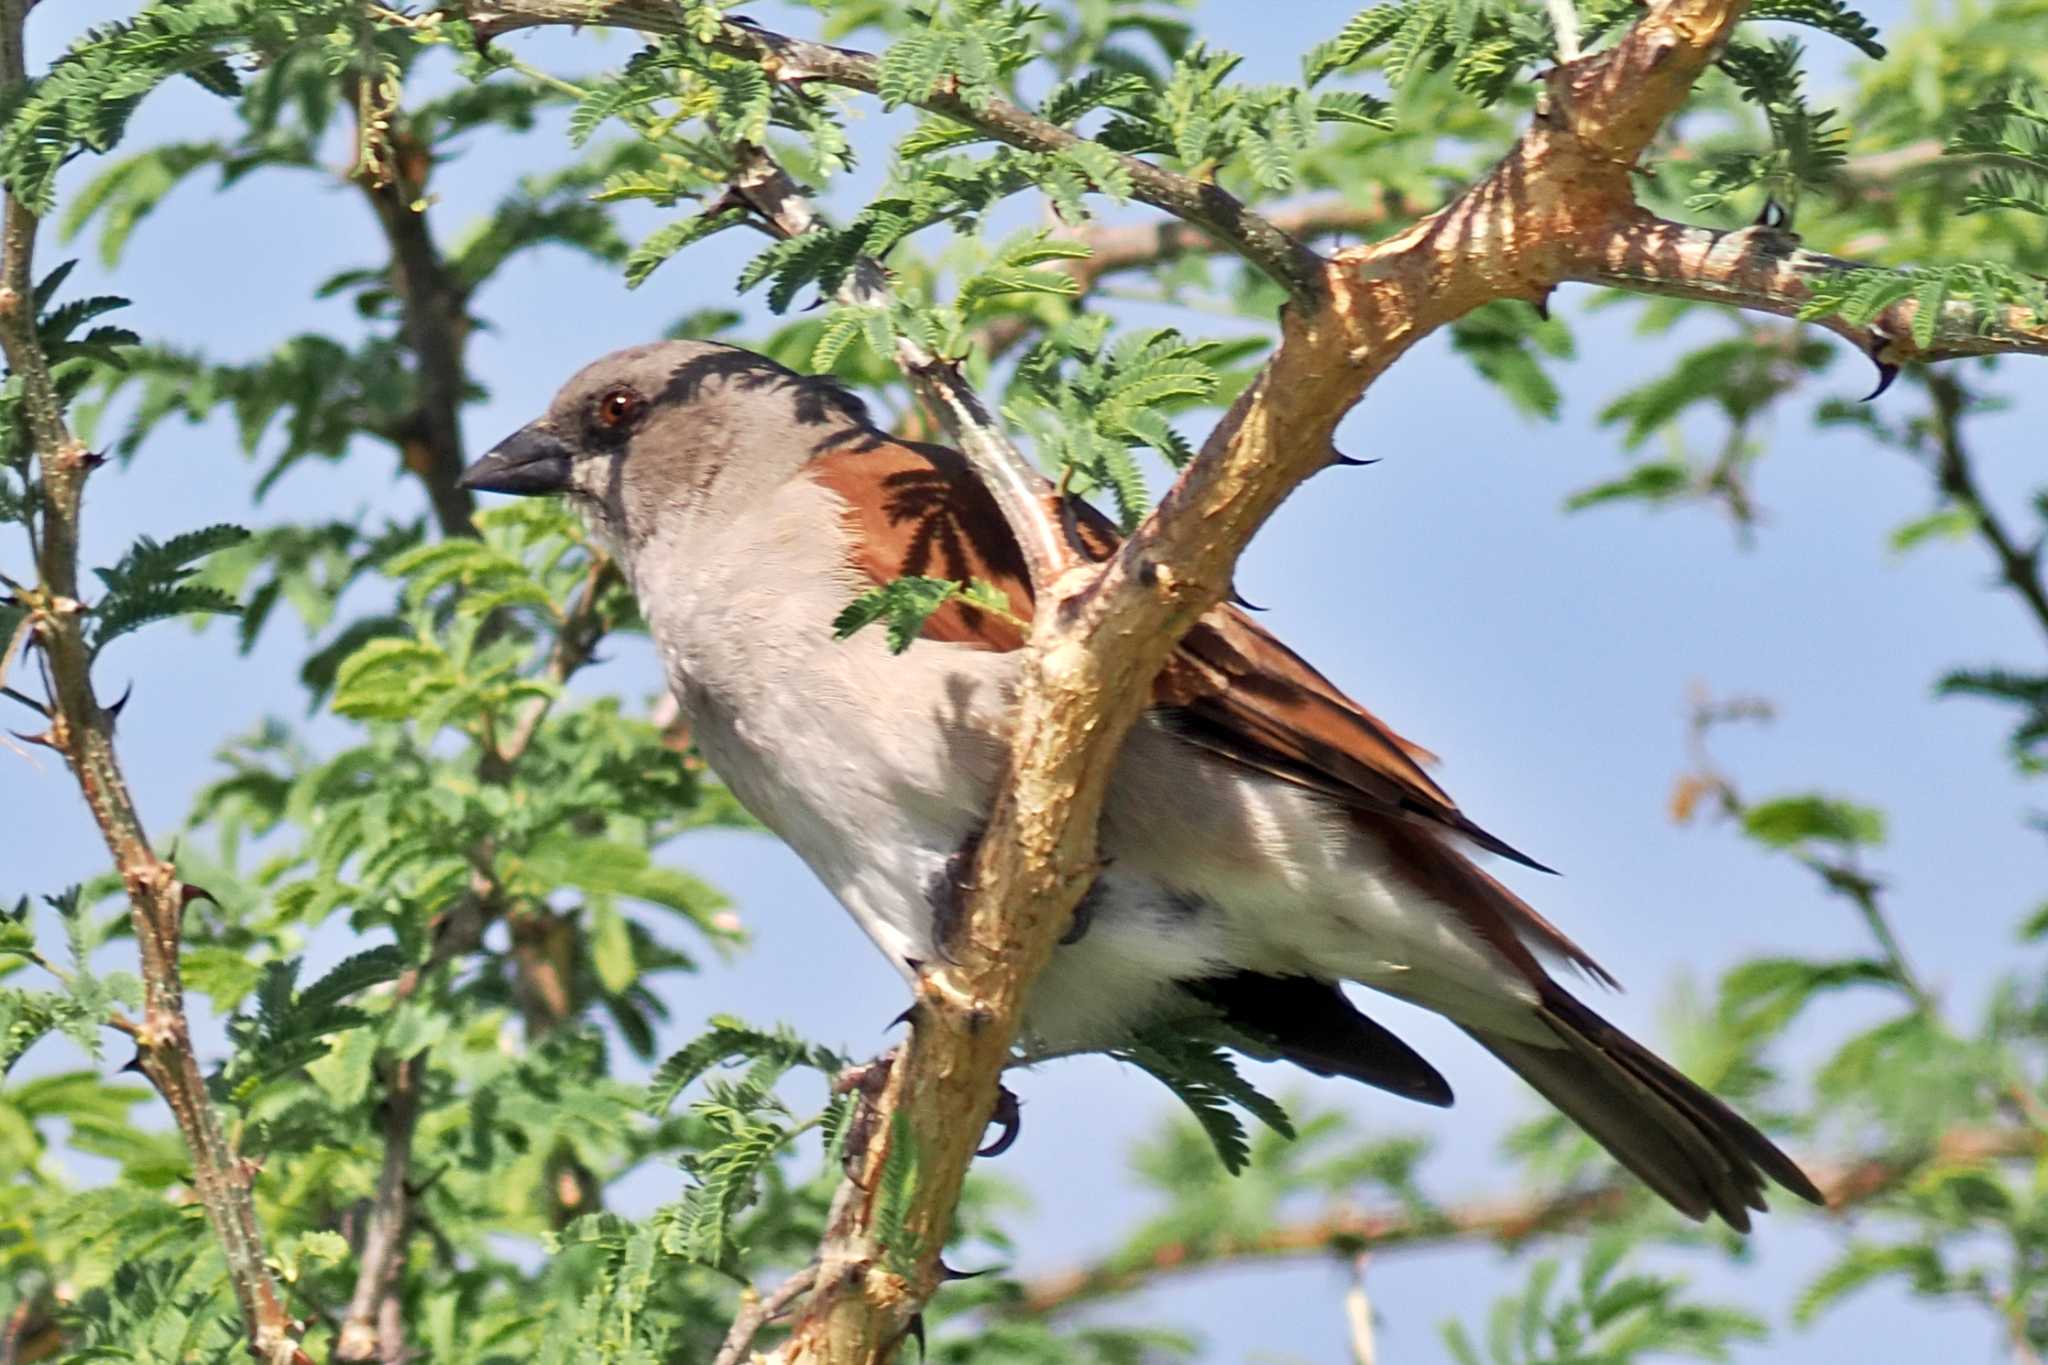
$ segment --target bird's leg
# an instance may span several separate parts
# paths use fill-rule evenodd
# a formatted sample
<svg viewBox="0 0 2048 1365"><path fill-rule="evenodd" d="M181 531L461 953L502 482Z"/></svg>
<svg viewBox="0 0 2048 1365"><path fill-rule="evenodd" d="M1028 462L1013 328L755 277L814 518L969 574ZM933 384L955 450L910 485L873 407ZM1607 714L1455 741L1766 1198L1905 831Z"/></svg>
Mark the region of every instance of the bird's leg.
<svg viewBox="0 0 2048 1365"><path fill-rule="evenodd" d="M861 1169L878 1117L877 1102L886 1088L897 1054L894 1048L863 1064L846 1068L833 1079L833 1093L857 1095L854 1113L850 1116L843 1149L843 1167L848 1177L855 1177ZM1021 1131L1021 1107L1014 1092L999 1083L997 1102L988 1122L1001 1130L993 1140L977 1150L977 1156L992 1157L1001 1155L1015 1143Z"/></svg>
<svg viewBox="0 0 2048 1365"><path fill-rule="evenodd" d="M932 943L935 954L950 966L959 962L952 948L964 921L967 897L973 886L971 875L984 827L978 826L971 830L940 871L932 877L927 893L933 918Z"/></svg>
<svg viewBox="0 0 2048 1365"><path fill-rule="evenodd" d="M1089 931L1100 896L1101 884L1099 880L1092 884L1076 905L1072 913L1070 925L1059 940L1060 946L1070 946L1081 941Z"/></svg>

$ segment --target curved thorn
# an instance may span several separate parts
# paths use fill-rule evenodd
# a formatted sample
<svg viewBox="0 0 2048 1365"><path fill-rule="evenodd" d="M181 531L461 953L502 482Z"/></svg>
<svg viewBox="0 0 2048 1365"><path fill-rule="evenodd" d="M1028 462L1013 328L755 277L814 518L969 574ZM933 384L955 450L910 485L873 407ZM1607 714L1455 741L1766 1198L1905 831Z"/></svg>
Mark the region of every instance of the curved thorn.
<svg viewBox="0 0 2048 1365"><path fill-rule="evenodd" d="M1900 372L1900 364L1886 359L1886 355L1894 340L1880 327L1870 327L1870 342L1865 353L1878 372L1878 382L1871 392L1860 401L1869 402L1882 395L1892 384Z"/></svg>
<svg viewBox="0 0 2048 1365"><path fill-rule="evenodd" d="M997 1138L976 1150L977 1157L997 1157L1011 1148L1021 1132L1021 1113L1017 1097L1005 1086L999 1086L998 1100L989 1121L1002 1129Z"/></svg>
<svg viewBox="0 0 2048 1365"><path fill-rule="evenodd" d="M973 1279L995 1273L1001 1268L994 1266L972 1271L964 1271L953 1268L940 1259L937 1265L938 1274L941 1280L948 1282Z"/></svg>

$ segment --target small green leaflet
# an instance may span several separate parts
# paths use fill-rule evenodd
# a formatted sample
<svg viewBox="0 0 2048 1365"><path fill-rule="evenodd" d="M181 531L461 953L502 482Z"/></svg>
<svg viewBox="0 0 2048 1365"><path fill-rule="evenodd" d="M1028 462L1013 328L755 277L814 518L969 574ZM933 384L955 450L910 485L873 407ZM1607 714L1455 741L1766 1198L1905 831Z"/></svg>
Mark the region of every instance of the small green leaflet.
<svg viewBox="0 0 2048 1365"><path fill-rule="evenodd" d="M1749 808L1743 818L1744 832L1755 840L1774 847L1790 847L1812 840L1849 846L1882 844L1886 838L1883 813L1873 808L1816 794L1808 794L1774 799Z"/></svg>
<svg viewBox="0 0 2048 1365"><path fill-rule="evenodd" d="M1111 1054L1144 1069L1167 1086L1184 1103L1209 1138L1222 1164L1233 1176L1242 1172L1252 1157L1244 1128L1229 1106L1234 1105L1253 1115L1275 1132L1291 1140L1296 1135L1284 1108L1242 1078L1228 1052L1206 1039L1160 1030L1149 1033Z"/></svg>
<svg viewBox="0 0 2048 1365"><path fill-rule="evenodd" d="M886 1267L907 1280L914 1280L920 1249L908 1223L921 1179L917 1141L902 1110L892 1113L890 1137L879 1180L879 1192L874 1219L875 1235L882 1247Z"/></svg>
<svg viewBox="0 0 2048 1365"><path fill-rule="evenodd" d="M833 619L835 639L845 640L875 622L884 622L890 652L900 654L909 648L931 616L953 600L1021 626L1021 620L1011 611L1007 596L992 585L977 579L966 583L920 576L907 576L862 593Z"/></svg>

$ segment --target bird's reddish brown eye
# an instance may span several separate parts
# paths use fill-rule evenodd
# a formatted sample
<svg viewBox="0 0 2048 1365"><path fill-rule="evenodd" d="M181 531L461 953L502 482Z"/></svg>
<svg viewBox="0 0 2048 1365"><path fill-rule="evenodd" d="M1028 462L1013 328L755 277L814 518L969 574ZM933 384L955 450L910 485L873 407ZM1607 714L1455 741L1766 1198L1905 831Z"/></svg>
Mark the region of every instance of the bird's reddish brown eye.
<svg viewBox="0 0 2048 1365"><path fill-rule="evenodd" d="M645 402L632 389L616 388L602 395L596 406L596 416L600 425L607 430L619 430L638 417Z"/></svg>

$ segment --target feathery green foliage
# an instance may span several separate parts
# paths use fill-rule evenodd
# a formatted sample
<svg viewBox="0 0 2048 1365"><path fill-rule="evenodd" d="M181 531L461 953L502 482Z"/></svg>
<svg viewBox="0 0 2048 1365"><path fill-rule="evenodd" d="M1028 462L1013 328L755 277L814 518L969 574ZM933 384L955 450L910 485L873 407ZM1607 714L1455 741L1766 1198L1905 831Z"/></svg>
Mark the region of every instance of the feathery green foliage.
<svg viewBox="0 0 2048 1365"><path fill-rule="evenodd" d="M0 104L0 178L86 258L45 272L30 303L58 397L88 449L89 650L168 617L226 633L255 663L296 651L306 716L263 720L233 675L218 690L244 726L200 774L135 780L150 830L190 887L181 956L202 1070L254 1192L268 1257L311 1359L332 1358L395 1149L410 1209L391 1283L407 1356L451 1365L712 1360L744 1289L772 1284L811 1257L858 1124L843 1045L708 1012L696 979L745 946L744 914L693 873L692 832L753 826L675 728L576 675L644 627L617 570L570 515L541 503L477 510L451 480L486 389L473 338L510 345L525 266L567 252L650 294L676 291L675 335L722 334L864 390L895 430L931 434L894 362L899 337L964 368L1049 472L1130 527L1247 384L1275 334L1278 287L1133 204L1145 161L1257 210L1306 208L1316 249L1405 230L1495 163L1533 113L1558 47L1552 7L1534 0L1395 0L1301 22L1300 80L1255 81L1180 0L867 0L818 6L817 35L879 53L879 101L776 75L719 40L754 11L731 0L679 0L680 34L614 48L479 41L459 10L306 0L156 0L83 35ZM1744 856L1774 857L1840 925L1840 943L1741 960L1677 1011L1687 1069L1777 1133L1871 1175L1871 1218L1803 1274L1792 1318L1817 1319L1861 1292L1925 1297L2004 1336L2015 1356L2048 1351L2048 1229L2035 1165L2048 1060L2047 908L1964 903L1886 874L1919 832L1822 772L1753 799L1703 754L1672 800L1680 819L1723 818ZM1599 1196L1596 1232L1565 1219L1497 1303L1478 1277L1444 1350L1462 1365L1629 1361L1805 1348L1783 1325L1696 1296L1683 1278L1724 1248L1655 1206L1555 1114L1517 1127L1478 1203L1392 1109L1332 1110L1320 1085L1281 1108L1192 1022L1119 1050L1186 1106L1131 1154L1132 1225L1081 1229L1086 1289L1022 1276L1017 1196L977 1170L945 1257L992 1273L946 1285L927 1309L931 1359L953 1365L1146 1365L1201 1357L1171 1295L1128 1300L1154 1274L1301 1245L1346 1258L1441 1240L1512 1189L1535 1216ZM1885 37L1841 0L1762 0L1636 175L1647 208L1871 263L1813 267L1804 314L1924 345L2048 315L2048 65L2026 0L1926 13ZM125 1062L142 997L114 878L71 887L13 844L0 916L0 1357L220 1363L248 1354L225 1264L193 1199L194 1161ZM1598 417L1627 463L1578 471L1566 506L1724 512L1745 540L1781 534L1759 489L1810 422L1863 436L1870 460L1909 460L1928 493L1885 538L1906 574L1946 555L1986 556L2025 628L2048 630L2041 566L2048 502L1971 480L1973 443L2019 366L1908 374L1871 405L1867 367L1833 336L1671 297L1632 301L1640 365L1596 380ZM308 331L271 327L274 300L240 308L249 344L157 307L146 247L196 197L245 194L358 227L344 256L311 262ZM1549 419L1588 398L1572 377L1581 315L1500 301L1458 319L1446 340L1502 410ZM2048 677L2011 641L1991 640L1935 693L1995 709L2009 767L2024 780L2048 771ZM1919 980L1910 955L1927 924L1967 912L2016 922L2023 942L1974 1017ZM125 505L142 532L99 552L124 467L198 435L218 524L182 534ZM751 217L728 182L763 147L819 199L818 230L766 246L730 281L700 271ZM912 576L860 593L831 624L841 639L876 624L899 653L944 609L1020 623L991 584ZM15 533L0 551L0 700L39 732L34 545ZM913 1279L922 1154L899 1119L873 1198L882 1267ZM42 530L48 512L18 376L0 386L0 523ZM1082 138L1055 151L1021 150L964 121L1003 98ZM347 503L289 516L261 499L312 464L345 465ZM1798 24L1849 44L1847 76L1816 83L1802 43L1756 22ZM1615 40L1640 7L1594 0L1576 6L1589 52ZM127 746L108 664L151 678L134 643L95 674L109 732ZM157 116L190 81L218 115L202 129ZM864 259L882 265L888 299L844 292ZM1731 1259L1713 1297L1746 1297L1748 1263ZM198 783L184 820L157 805Z"/></svg>

